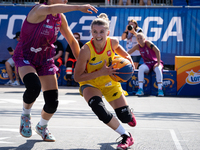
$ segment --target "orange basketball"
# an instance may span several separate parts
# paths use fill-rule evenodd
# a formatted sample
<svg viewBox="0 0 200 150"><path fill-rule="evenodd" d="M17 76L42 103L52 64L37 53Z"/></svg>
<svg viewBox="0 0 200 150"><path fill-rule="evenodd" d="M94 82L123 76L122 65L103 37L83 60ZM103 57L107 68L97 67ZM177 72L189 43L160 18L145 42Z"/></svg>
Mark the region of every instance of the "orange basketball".
<svg viewBox="0 0 200 150"><path fill-rule="evenodd" d="M118 68L119 70L115 71L120 73L118 74L114 74L114 78L113 76L110 76L114 81L119 82L125 82L129 80L132 76L133 72L134 72L133 67L130 61L129 60L117 55L117 57L116 55L112 61L112 64L116 64L112 67L114 68Z"/></svg>

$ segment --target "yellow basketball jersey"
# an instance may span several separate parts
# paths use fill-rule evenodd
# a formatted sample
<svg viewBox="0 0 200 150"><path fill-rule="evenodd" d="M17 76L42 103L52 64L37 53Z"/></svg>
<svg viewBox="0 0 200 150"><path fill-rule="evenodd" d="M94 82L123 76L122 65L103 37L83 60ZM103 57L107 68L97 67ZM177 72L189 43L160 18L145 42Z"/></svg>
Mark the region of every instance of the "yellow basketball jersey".
<svg viewBox="0 0 200 150"><path fill-rule="evenodd" d="M86 69L88 73L90 73L101 69L103 66L106 59L107 64L105 65L107 66L111 65L113 59L115 55L115 53L111 46L111 40L108 36L104 50L99 53L96 50L93 44L93 42L92 40L86 43L88 46L90 50L90 58L86 66ZM108 102L112 101L119 98L121 96L122 92L121 84L119 82L113 81L109 75L105 75L107 76L101 76L94 79L88 80L87 81L79 82L80 86L80 87L84 85L89 85L91 86L99 89L105 97Z"/></svg>
<svg viewBox="0 0 200 150"><path fill-rule="evenodd" d="M91 40L85 44L89 45L88 46L90 50L90 58L86 66L86 69L88 73L90 73L101 69L103 66L106 59L107 64L105 65L109 66L111 64L113 57L114 59L115 53L111 46L111 42L110 38L107 38L105 48L104 46L104 50L99 53L96 50L93 44L93 41ZM79 83L80 85L92 83L98 86L103 86L112 79L110 77L109 75L106 76L101 76L91 80L80 82Z"/></svg>
<svg viewBox="0 0 200 150"><path fill-rule="evenodd" d="M111 42L110 38L107 38L106 44L104 48L104 50L99 53L96 50L93 44L93 41L92 40L86 43L88 46L90 50L90 59L88 63L87 64L87 68L86 68L88 72L89 73L99 70L102 68L105 62L106 59L107 64L105 65L109 66L111 64L112 60L115 55L115 53L111 46Z"/></svg>

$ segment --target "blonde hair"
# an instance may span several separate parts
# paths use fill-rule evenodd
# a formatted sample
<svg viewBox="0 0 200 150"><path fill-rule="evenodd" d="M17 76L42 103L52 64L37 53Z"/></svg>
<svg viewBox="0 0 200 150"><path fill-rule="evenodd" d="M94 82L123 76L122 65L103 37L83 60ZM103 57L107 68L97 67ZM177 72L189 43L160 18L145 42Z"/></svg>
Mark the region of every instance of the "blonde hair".
<svg viewBox="0 0 200 150"><path fill-rule="evenodd" d="M97 18L93 20L91 24L91 29L93 26L94 25L104 25L106 29L109 29L109 19L107 15L108 14L102 13L98 16L97 17Z"/></svg>
<svg viewBox="0 0 200 150"><path fill-rule="evenodd" d="M141 32L140 32L136 34L138 35L136 36L141 36L146 39L146 36Z"/></svg>

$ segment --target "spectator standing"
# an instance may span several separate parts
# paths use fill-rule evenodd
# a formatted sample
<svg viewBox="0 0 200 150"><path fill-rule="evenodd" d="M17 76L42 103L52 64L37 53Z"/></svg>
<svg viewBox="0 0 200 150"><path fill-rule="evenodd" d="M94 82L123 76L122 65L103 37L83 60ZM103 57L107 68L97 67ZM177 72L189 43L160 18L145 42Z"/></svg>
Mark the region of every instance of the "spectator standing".
<svg viewBox="0 0 200 150"><path fill-rule="evenodd" d="M136 34L142 32L142 30L138 25L136 21L132 19L132 20L129 21L127 27L126 25L126 30L123 32L121 37L123 41L124 40L127 39L126 47L127 51L128 51L137 44L138 44L137 41L136 36L138 35ZM134 63L135 67L136 70L138 67L138 65L141 59L141 56L139 50L134 51L131 55L131 57Z"/></svg>
<svg viewBox="0 0 200 150"><path fill-rule="evenodd" d="M12 57L8 59L5 63L6 70L9 78L10 80L4 85L19 86L20 86L19 76L17 70L17 68L15 66L15 62L14 62ZM14 54L14 49L12 47L8 47L8 51L11 56L15 55ZM20 32L17 32L14 38L12 39L16 39L18 42L20 39ZM14 82L13 73L13 68L14 66L14 71L16 80Z"/></svg>
<svg viewBox="0 0 200 150"><path fill-rule="evenodd" d="M79 84L75 82L74 79L74 69L76 64L76 60L69 45L68 43L68 45L65 52L65 58L66 74L67 86L69 86L73 85L73 82L75 86ZM80 34L76 32L77 33L73 33L74 36L77 41L78 41L80 48L84 45L83 44L80 40Z"/></svg>
<svg viewBox="0 0 200 150"><path fill-rule="evenodd" d="M139 96L144 95L143 88L144 77L144 73L149 73L153 70L156 74L156 79L158 86L158 96L164 96L164 94L162 88L163 76L162 72L163 66L163 62L161 59L160 51L151 41L145 40L145 37L143 33L139 33L138 32L137 37L138 44L133 47L128 53L130 54L134 52L135 50L139 49L142 57L144 61L144 63L139 67L138 76L139 88L136 94L137 95Z"/></svg>

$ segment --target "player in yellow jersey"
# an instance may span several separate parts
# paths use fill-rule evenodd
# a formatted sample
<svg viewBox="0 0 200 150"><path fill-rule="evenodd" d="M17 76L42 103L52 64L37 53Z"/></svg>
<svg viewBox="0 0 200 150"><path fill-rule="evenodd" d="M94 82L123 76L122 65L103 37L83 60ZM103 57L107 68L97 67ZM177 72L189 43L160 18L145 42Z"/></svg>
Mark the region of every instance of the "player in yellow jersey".
<svg viewBox="0 0 200 150"><path fill-rule="evenodd" d="M119 43L117 39L109 37L109 21L108 17L105 13L101 13L98 18L94 19L91 25L91 31L93 38L82 47L76 64L74 77L76 81L80 83L80 92L99 119L122 136L122 140L117 147L118 150L124 150L131 146L135 142L131 135L123 127L118 120L119 119L122 123L127 123L131 126L136 126L136 120L133 114L130 109L126 100L120 83L112 80L109 75L116 73L116 69L112 69L113 65L110 65L115 54L116 53L121 56L128 59L134 67L132 60L130 56ZM106 108L102 99L103 95L115 111L118 119L112 115Z"/></svg>

